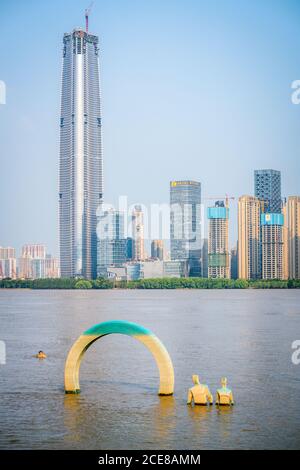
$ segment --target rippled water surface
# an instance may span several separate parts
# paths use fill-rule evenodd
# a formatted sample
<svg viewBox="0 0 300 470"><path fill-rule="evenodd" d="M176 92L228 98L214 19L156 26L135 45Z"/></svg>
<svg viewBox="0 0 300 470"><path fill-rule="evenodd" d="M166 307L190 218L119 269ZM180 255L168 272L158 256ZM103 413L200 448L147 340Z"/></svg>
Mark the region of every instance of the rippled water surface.
<svg viewBox="0 0 300 470"><path fill-rule="evenodd" d="M300 337L300 291L271 290L259 291L206 290L146 291L54 291L0 290L0 340L6 341L7 363L0 366L0 448L29 449L150 449L154 448L177 449L238 448L300 448L300 367L292 364L292 342ZM121 335L107 336L95 343L86 353L81 368L81 394L77 396L65 395L63 387L64 362L68 351L75 339L86 329L96 323L113 319L122 319L137 322L150 329L162 340L171 355L175 371L175 397L158 397L158 372L152 356L142 344L132 338ZM221 376L226 375L236 398L236 407L229 409L205 408L201 407L191 408L186 405L187 390L194 372L209 385L214 396ZM49 355L44 362L32 357L41 348Z"/></svg>

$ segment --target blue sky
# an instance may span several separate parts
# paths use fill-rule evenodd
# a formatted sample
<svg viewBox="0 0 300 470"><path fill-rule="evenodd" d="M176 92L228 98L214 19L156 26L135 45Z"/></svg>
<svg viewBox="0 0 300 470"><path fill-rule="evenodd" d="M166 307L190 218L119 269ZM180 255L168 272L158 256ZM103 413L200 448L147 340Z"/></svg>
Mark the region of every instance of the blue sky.
<svg viewBox="0 0 300 470"><path fill-rule="evenodd" d="M291 104L291 83L300 77L300 2L292 0L176 0L170 1L96 0L90 19L90 31L101 37L101 72L105 197L105 202L116 202L118 195L127 195L130 203L168 203L169 180L192 178L202 182L203 197L221 196L226 193L236 197L253 193L253 169L272 168L282 170L282 195L300 194L300 158L300 106ZM0 201L0 246L12 245L19 249L24 242L45 242L52 253L58 254L58 214L57 210L58 176L59 114L62 35L77 26L84 26L84 11L90 0L45 1L0 0L1 41L0 46L0 79L5 81L7 88L7 103L0 106L0 162L1 166ZM232 201L230 239L232 246L236 239L236 201Z"/></svg>

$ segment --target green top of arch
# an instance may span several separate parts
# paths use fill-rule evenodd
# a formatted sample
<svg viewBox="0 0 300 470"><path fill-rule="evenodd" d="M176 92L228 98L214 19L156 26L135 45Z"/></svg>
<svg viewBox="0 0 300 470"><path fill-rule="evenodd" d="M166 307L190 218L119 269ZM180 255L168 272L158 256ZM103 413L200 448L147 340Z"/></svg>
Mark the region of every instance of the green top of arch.
<svg viewBox="0 0 300 470"><path fill-rule="evenodd" d="M111 321L103 322L95 325L90 328L83 333L83 335L95 335L99 336L111 334L115 333L119 334L123 334L131 336L140 335L154 335L151 331L135 323L126 321L118 320L113 320Z"/></svg>

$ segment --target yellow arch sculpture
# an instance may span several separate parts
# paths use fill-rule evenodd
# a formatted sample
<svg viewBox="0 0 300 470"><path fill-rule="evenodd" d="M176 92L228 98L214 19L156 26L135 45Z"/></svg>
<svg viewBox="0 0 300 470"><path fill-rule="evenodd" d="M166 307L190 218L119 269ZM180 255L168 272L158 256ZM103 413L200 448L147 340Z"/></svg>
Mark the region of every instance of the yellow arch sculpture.
<svg viewBox="0 0 300 470"><path fill-rule="evenodd" d="M68 354L65 365L65 393L80 393L79 376L80 367L83 356L86 351L96 340L109 334L123 334L131 336L143 343L153 355L159 370L160 378L159 395L172 395L174 391L174 371L172 362L167 350L158 338L149 330L135 323L124 321L115 320L98 324L85 331L74 343Z"/></svg>

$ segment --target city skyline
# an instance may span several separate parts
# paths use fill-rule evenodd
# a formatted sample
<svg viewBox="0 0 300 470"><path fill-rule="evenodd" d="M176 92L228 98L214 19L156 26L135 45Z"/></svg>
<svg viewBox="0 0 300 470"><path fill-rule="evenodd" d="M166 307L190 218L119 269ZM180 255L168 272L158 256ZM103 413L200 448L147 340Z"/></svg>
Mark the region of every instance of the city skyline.
<svg viewBox="0 0 300 470"><path fill-rule="evenodd" d="M282 172L283 195L298 195L299 160L296 156L299 143L297 130L300 108L291 103L291 82L299 77L300 64L296 56L286 59L284 48L291 44L295 47L299 39L296 35L299 11L299 7L292 2L273 8L273 21L271 31L264 28L270 4L261 7L258 2L236 9L237 2L230 1L226 9L221 5L221 11L226 22L219 25L214 17L214 7L194 2L185 3L173 2L174 16L170 15L170 2L161 8L158 22L158 3L137 8L129 1L127 15L129 23L125 26L121 18L124 7L118 3L96 2L90 21L90 32L100 35L103 78L102 88L105 96L104 129L105 172L107 203L126 192L132 203L168 202L168 180L173 179L194 179L202 183L204 197L228 193L237 197L243 194L252 194L252 171L256 168L273 168ZM6 177L1 186L1 198L7 202L1 208L1 244L19 248L24 240L46 243L52 253L58 255L57 188L57 166L58 158L59 76L62 34L83 21L84 2L66 2L65 8L68 14L57 15L55 1L50 5L39 5L36 1L27 7L17 5L23 22L9 13L14 3L3 1L1 5L4 32L11 27L12 20L21 34L26 26L27 42L33 46L28 69L32 72L21 80L9 53L16 44L13 36L5 51L0 45L3 62L0 79L5 81L7 88L7 104L0 107L0 119L3 132L1 143L2 167ZM156 135L148 150L141 144L156 113L158 106L160 111ZM237 237L236 203L231 206L230 247L234 245ZM194 43L190 35L175 36L175 17L183 12L181 23L183 33L192 27ZM239 36L245 49L237 46L230 52L235 33L229 32L231 21L238 25ZM246 13L256 20L260 41L255 38L245 23ZM27 31L25 18L40 16L35 35ZM278 46L275 64L267 61L262 65L261 59L274 45ZM36 36L42 29L45 37L47 61L39 52L42 46L36 40ZM242 63L248 72L255 69L256 79L253 83L242 70ZM145 92L151 76L154 81L154 91L147 97ZM223 126L219 137L220 145L213 138L216 124ZM232 114L241 121L237 129L232 120L226 123L226 117ZM17 48L18 54L18 67L24 66L25 55ZM163 48L157 59L151 55L150 44L159 52L158 45ZM127 62L121 59L124 54L131 65L137 67L138 74L129 71ZM164 21L170 35L169 39L161 31L160 21ZM205 37L199 33L198 26L205 20ZM179 111L170 105L172 98L178 99ZM141 22L133 35L129 30L133 23ZM173 135L180 137L176 149L173 145ZM51 39L45 25L46 19L51 25ZM151 180L156 177L154 202ZM214 169L225 161L219 176ZM136 34L140 34L140 45L134 45ZM208 53L204 51L204 38L208 41ZM178 43L185 39L177 57ZM199 148L198 135L206 145ZM12 141L12 128L19 138ZM216 50L222 44L223 57ZM184 75L179 69L178 65L185 65ZM217 23L219 28L213 41L213 35ZM191 85L189 94L185 92L187 83ZM224 79L224 87L219 82L218 75ZM207 99L202 100L204 91L208 93ZM288 20L289 31L282 18ZM39 104L43 95L45 106ZM241 100L241 105L237 105L237 95ZM196 113L195 103L201 103ZM115 16L117 5L120 17ZM245 64L245 50L249 53ZM184 159L179 158L184 148ZM251 97L251 108L247 109ZM220 176L225 171L226 178Z"/></svg>

